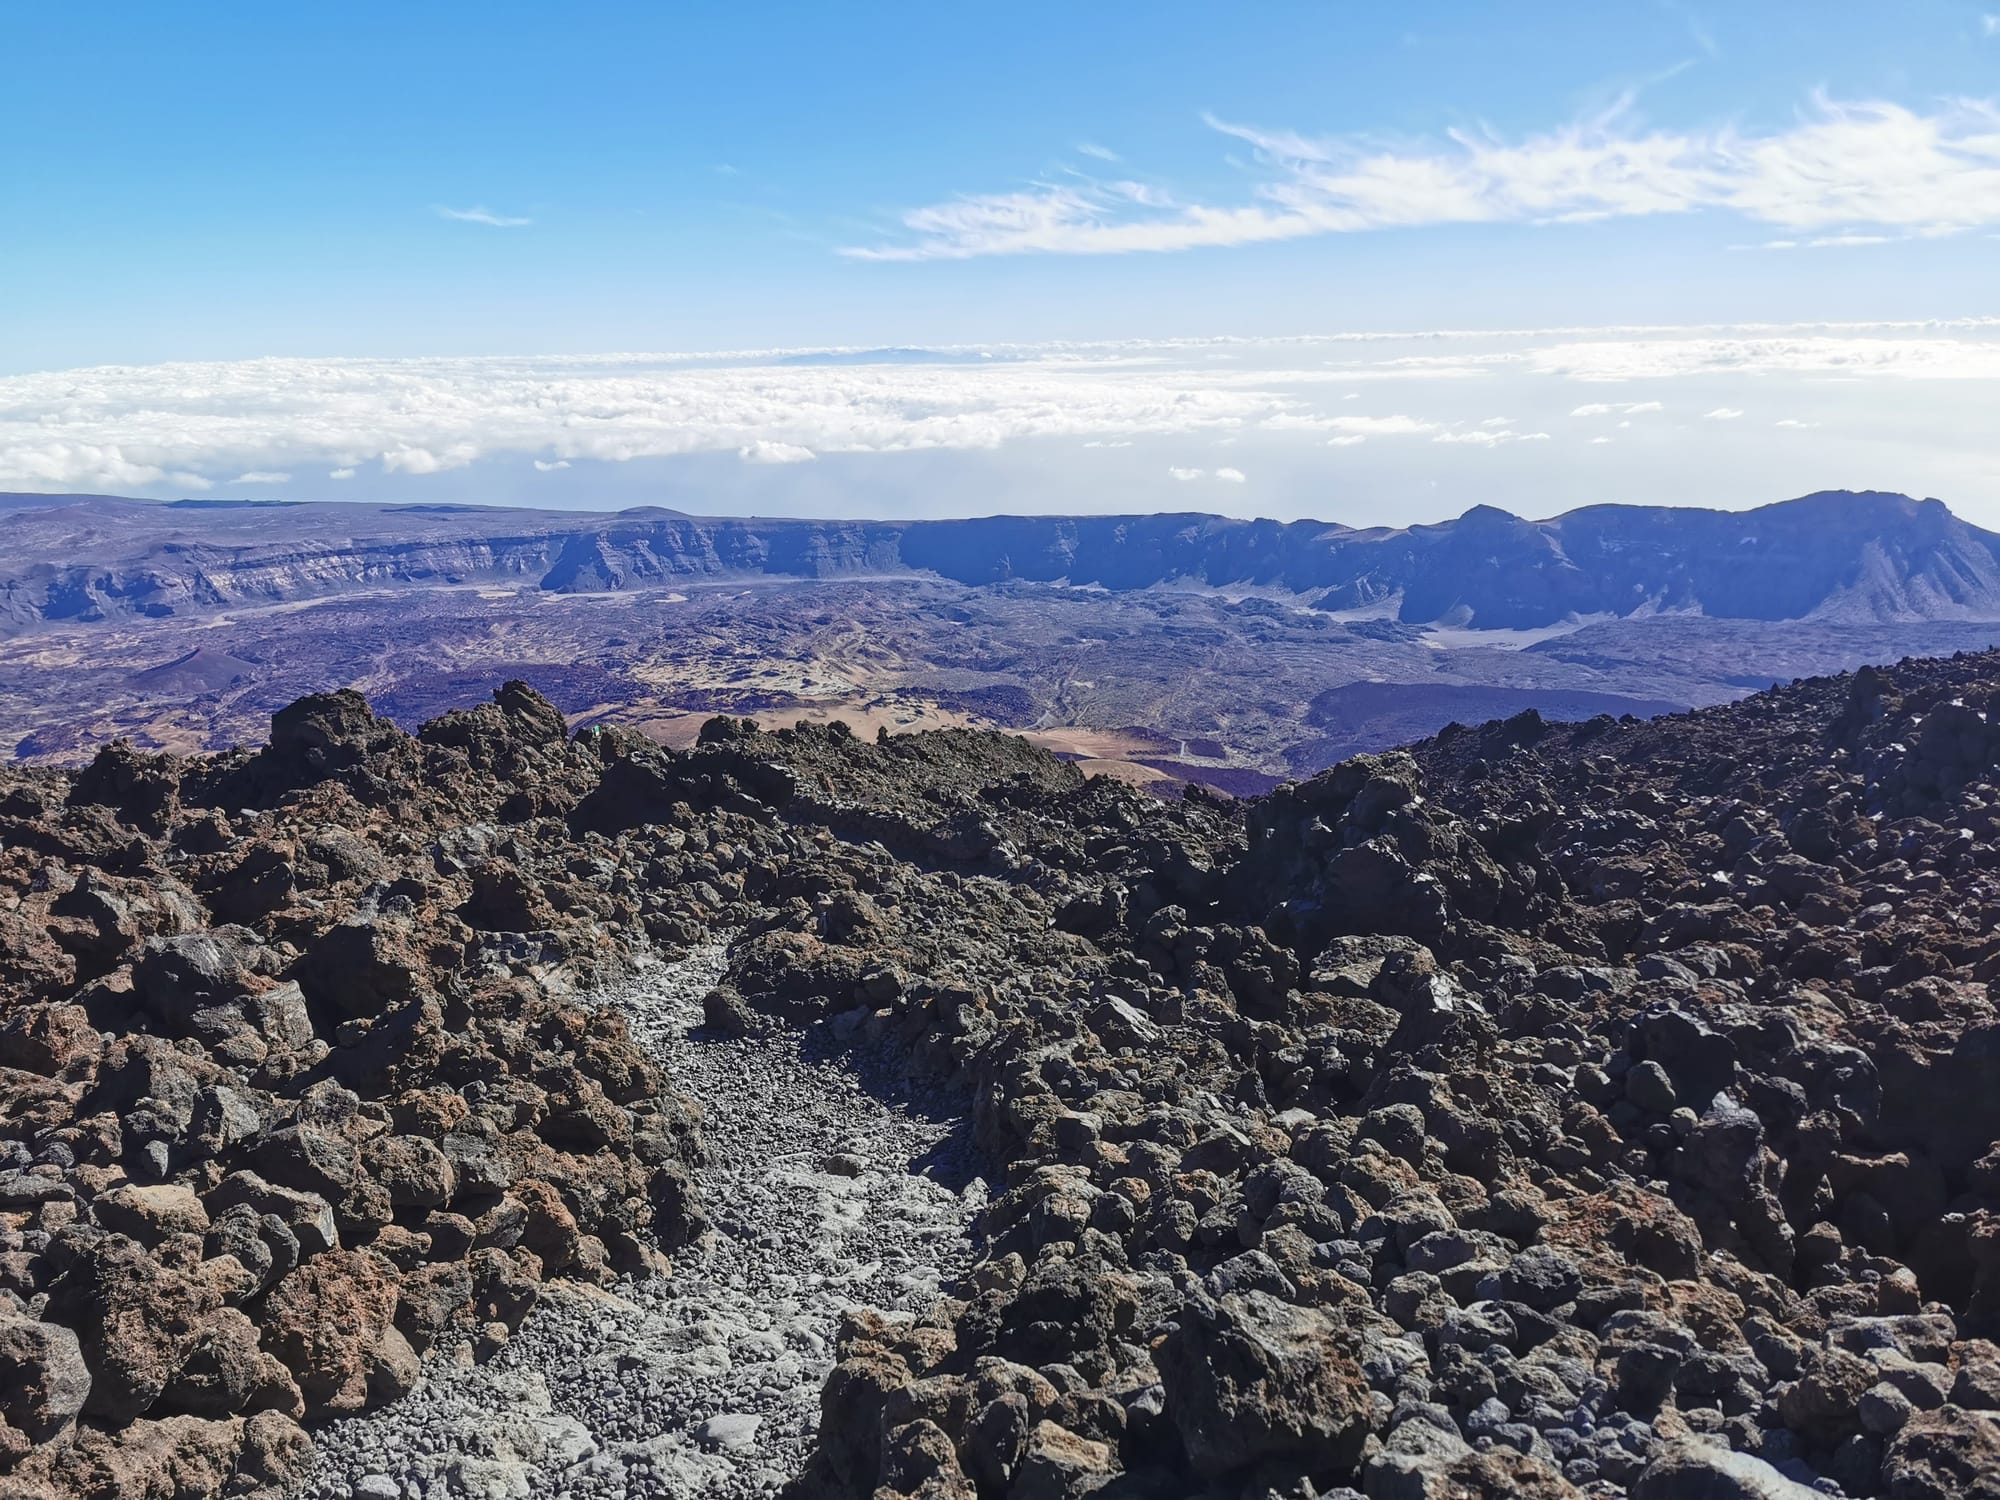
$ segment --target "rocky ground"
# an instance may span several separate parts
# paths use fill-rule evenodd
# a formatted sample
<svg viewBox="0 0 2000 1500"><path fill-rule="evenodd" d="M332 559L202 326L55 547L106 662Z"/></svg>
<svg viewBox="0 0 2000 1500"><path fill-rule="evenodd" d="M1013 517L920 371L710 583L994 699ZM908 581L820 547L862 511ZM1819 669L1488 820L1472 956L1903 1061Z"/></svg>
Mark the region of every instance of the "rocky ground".
<svg viewBox="0 0 2000 1500"><path fill-rule="evenodd" d="M765 733L719 718L682 754L612 729L576 735L524 688L404 735L350 694L309 698L278 715L268 749L188 761L110 747L85 772L9 771L0 788L0 1494L191 1495L429 1482L752 1489L785 1472L792 1497L1575 1497L2000 1497L2000 1010L2000 657L1982 654L1812 680L1694 715L1550 727L1531 713L1338 767L1251 803L1145 797L1000 735L954 731L865 742L836 727ZM613 999L647 962L687 963L728 935L723 968L689 1040L691 988L631 1007ZM807 1337L836 1314L780 1279L875 1256L821 1354ZM994 1185L963 1242L946 1191L974 1169ZM901 1226L840 1219L857 1190ZM801 1402L825 1360L810 1451Z"/></svg>
<svg viewBox="0 0 2000 1500"><path fill-rule="evenodd" d="M328 1500L349 1496L731 1497L775 1493L808 1459L842 1312L855 1308L926 1311L969 1259L968 1227L985 1189L933 1101L911 1101L885 1060L786 1035L727 1035L703 1024L702 1000L724 973L724 952L711 945L611 991L639 1043L700 1105L707 1158L695 1180L715 1219L710 1233L676 1258L673 1275L548 1296L490 1364L439 1360L411 1394L378 1412L336 1423L318 1435L319 1462L303 1493Z"/></svg>

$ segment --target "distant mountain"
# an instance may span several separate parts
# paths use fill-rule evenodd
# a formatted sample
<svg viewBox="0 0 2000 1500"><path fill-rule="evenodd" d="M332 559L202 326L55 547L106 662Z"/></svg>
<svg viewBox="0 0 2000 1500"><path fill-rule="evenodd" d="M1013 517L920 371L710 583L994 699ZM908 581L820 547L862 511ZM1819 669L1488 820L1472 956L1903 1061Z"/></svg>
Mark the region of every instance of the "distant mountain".
<svg viewBox="0 0 2000 1500"><path fill-rule="evenodd" d="M2000 537L1958 520L1942 502L1873 492L1827 492L1746 512L1598 505L1534 523L1484 505L1447 524L1349 535L1328 545L1329 562L1342 574L1319 600L1324 608L1347 608L1398 595L1398 617L1406 621L1462 620L1483 627L1536 627L1576 615L1694 612L1714 617L1767 620L1811 618L1875 622L2000 618Z"/></svg>
<svg viewBox="0 0 2000 1500"><path fill-rule="evenodd" d="M162 504L102 498L0 496L0 619L19 629L41 620L88 620L282 602L368 588L476 583L587 593L746 577L821 578L931 574L972 585L1024 580L1126 590L1171 584L1287 590L1324 611L1380 613L1406 623L1528 629L1582 617L1683 613L1730 619L1892 623L2000 619L2000 536L1962 522L1941 502L1876 492L1826 492L1745 512L1604 504L1533 522L1486 505L1436 525L1361 530L1320 522L1245 521L1201 514L880 522L698 517L652 507L610 515L448 506Z"/></svg>

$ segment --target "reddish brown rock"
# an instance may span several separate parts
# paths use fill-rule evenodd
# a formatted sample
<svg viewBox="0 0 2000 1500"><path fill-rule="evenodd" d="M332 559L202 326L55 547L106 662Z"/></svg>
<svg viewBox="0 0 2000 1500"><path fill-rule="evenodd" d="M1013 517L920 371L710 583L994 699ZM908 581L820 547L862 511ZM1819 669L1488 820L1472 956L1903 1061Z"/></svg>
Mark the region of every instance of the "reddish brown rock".
<svg viewBox="0 0 2000 1500"><path fill-rule="evenodd" d="M1367 1382L1347 1351L1336 1325L1317 1311L1289 1306L1263 1291L1248 1291L1190 1303L1157 1355L1169 1412L1181 1434L1191 1463L1202 1474L1216 1475L1271 1459L1311 1459L1315 1465L1353 1465L1372 1424Z"/></svg>
<svg viewBox="0 0 2000 1500"><path fill-rule="evenodd" d="M308 1416L321 1417L360 1411L368 1402L370 1385L378 1370L398 1362L407 1345L397 1334L400 1349L389 1347L397 1304L397 1280L392 1266L368 1251L333 1250L308 1261L277 1285L267 1297L264 1313L264 1344L295 1376Z"/></svg>
<svg viewBox="0 0 2000 1500"><path fill-rule="evenodd" d="M87 1250L62 1278L52 1299L50 1313L76 1330L93 1380L83 1411L118 1426L147 1412L168 1388L220 1305L220 1296L207 1282L168 1268L130 1238L111 1234Z"/></svg>

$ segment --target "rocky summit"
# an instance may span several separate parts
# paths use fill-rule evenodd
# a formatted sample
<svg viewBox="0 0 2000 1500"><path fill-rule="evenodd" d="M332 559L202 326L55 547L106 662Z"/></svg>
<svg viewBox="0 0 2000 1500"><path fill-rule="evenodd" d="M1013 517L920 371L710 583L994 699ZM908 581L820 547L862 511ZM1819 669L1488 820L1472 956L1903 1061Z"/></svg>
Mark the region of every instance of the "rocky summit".
<svg viewBox="0 0 2000 1500"><path fill-rule="evenodd" d="M2000 653L1819 677L1687 715L1549 725L1532 712L1342 764L1256 800L1149 796L998 733L949 730L887 738L714 718L684 752L614 727L580 731L519 683L408 734L344 691L281 710L263 749L184 759L110 744L84 770L0 769L0 1496L699 1495L939 1500L1213 1496L1217 1499L2000 1497Z"/></svg>

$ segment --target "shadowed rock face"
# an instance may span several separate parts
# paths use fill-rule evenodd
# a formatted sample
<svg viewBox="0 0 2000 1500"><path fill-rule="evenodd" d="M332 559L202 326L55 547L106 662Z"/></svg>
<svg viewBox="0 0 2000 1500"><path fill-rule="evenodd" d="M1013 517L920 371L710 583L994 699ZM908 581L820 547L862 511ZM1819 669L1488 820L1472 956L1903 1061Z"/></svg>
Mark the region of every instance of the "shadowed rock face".
<svg viewBox="0 0 2000 1500"><path fill-rule="evenodd" d="M17 627L40 621L88 621L314 598L367 588L491 582L572 594L637 589L685 580L754 576L818 579L928 573L973 586L1021 579L1129 590L1176 582L1277 587L1312 596L1323 609L1391 608L1400 620L1511 628L1545 627L1570 617L1675 611L1746 620L1920 621L2000 618L2000 538L1960 521L1940 502L1879 493L1828 492L1747 512L1604 505L1532 522L1484 505L1442 524L1361 531L1322 522L1244 521L1198 514L1097 517L1011 517L890 523L704 518L651 509L601 516L469 508L326 505L192 508L90 498L12 510L0 576L0 615ZM227 662L196 664L207 676L228 675Z"/></svg>
<svg viewBox="0 0 2000 1500"><path fill-rule="evenodd" d="M1787 1495L1824 1480L1851 1497L1993 1494L2000 1446L2000 1007L2000 654L1874 668L1655 721L1547 723L1531 712L1344 764L1252 803L1146 797L1001 735L960 731L863 741L838 726L767 733L721 718L678 754L615 728L566 737L552 708L521 686L406 735L349 692L293 704L262 751L183 760L110 747L84 772L0 771L0 1461L9 1487L87 1495L241 1492L296 1476L310 1425L396 1398L432 1349L504 1345L550 1281L653 1274L702 1221L699 1124L654 1056L586 995L649 951L683 952L733 933L713 1022L887 1057L961 1114L992 1187L972 1265L916 1316L847 1311L801 1496L1234 1495Z"/></svg>

